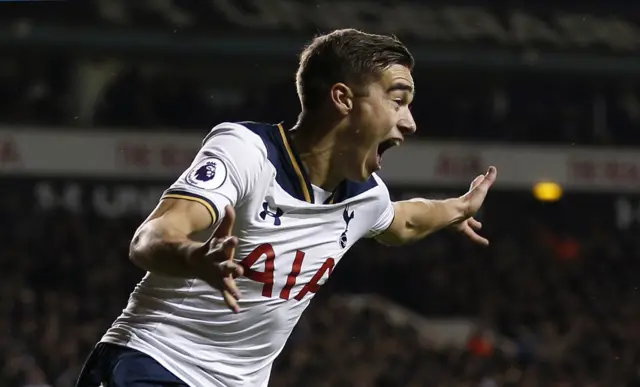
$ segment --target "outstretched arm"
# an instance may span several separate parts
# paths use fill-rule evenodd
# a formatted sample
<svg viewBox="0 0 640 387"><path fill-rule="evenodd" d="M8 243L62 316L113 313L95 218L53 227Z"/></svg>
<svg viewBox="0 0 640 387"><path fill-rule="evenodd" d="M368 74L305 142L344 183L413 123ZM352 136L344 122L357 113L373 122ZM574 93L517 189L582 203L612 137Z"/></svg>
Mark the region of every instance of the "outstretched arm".
<svg viewBox="0 0 640 387"><path fill-rule="evenodd" d="M472 182L470 190L464 196L443 200L430 200L419 198L394 203L395 217L389 228L375 238L382 243L389 245L400 245L415 242L435 232L447 227L451 227L463 233L475 242L485 245L489 243L487 239L474 232L482 227L481 223L472 218L480 208L489 190L498 175L495 167L490 167L487 173L479 176Z"/></svg>

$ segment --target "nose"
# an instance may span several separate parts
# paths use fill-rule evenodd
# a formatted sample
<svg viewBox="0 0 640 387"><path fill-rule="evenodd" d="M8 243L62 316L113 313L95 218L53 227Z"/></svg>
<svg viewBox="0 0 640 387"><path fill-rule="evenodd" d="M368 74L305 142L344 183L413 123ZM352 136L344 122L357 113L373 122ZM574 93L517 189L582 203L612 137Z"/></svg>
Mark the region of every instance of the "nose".
<svg viewBox="0 0 640 387"><path fill-rule="evenodd" d="M398 122L398 128L403 135L407 135L414 134L417 129L415 121L409 109L408 108Z"/></svg>

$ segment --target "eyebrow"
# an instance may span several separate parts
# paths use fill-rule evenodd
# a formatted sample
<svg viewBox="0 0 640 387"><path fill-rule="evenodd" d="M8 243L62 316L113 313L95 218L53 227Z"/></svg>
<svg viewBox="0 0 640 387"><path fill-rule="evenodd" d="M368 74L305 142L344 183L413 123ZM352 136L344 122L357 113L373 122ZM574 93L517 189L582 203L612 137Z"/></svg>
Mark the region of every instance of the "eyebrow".
<svg viewBox="0 0 640 387"><path fill-rule="evenodd" d="M403 83L394 83L388 88L388 92L397 91L407 91L411 93L415 94L414 88L410 85Z"/></svg>

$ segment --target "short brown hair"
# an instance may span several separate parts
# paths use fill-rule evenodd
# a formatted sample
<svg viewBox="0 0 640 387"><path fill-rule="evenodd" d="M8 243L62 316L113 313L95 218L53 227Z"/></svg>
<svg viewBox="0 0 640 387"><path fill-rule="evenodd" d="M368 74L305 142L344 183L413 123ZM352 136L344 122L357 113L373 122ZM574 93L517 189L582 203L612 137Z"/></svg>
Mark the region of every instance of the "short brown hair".
<svg viewBox="0 0 640 387"><path fill-rule="evenodd" d="M397 64L406 66L412 71L414 64L414 58L405 46L396 37L366 33L353 29L340 29L327 34L315 37L311 43L302 51L296 78L296 86L303 110L313 109L319 106L327 96L330 89L335 83L342 82L353 87L359 87L374 80L388 67Z"/></svg>

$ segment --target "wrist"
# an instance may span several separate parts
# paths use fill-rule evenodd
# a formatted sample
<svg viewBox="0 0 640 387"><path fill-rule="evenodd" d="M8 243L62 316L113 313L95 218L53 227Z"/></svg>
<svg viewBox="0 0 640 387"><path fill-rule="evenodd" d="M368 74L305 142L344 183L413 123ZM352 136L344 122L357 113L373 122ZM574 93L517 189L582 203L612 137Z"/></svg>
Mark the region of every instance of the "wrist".
<svg viewBox="0 0 640 387"><path fill-rule="evenodd" d="M450 226L459 222L466 218L466 204L463 198L449 198L451 199L446 199L441 202L445 210L443 211L445 215L442 217L446 219L446 226Z"/></svg>
<svg viewBox="0 0 640 387"><path fill-rule="evenodd" d="M452 198L441 200L432 200L420 198L410 200L413 202L421 203L426 206L417 211L410 211L416 215L414 222L410 222L416 227L420 229L419 225L423 225L425 229L429 229L432 232L442 228L447 227L460 221L466 218L466 210L467 206L463 198Z"/></svg>

